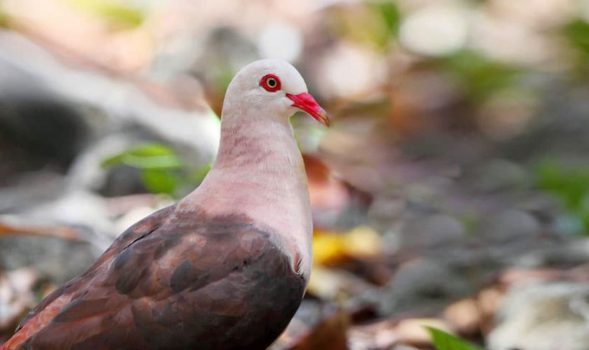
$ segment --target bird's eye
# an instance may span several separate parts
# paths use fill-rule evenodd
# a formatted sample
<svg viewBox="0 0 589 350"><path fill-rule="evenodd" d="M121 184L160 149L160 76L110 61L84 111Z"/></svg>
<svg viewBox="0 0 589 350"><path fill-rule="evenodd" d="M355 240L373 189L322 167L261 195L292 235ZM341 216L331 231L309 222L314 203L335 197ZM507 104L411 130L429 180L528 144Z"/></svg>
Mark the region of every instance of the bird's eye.
<svg viewBox="0 0 589 350"><path fill-rule="evenodd" d="M259 85L269 92L275 92L281 89L281 84L280 80L276 75L272 74L268 74L263 77L260 81Z"/></svg>

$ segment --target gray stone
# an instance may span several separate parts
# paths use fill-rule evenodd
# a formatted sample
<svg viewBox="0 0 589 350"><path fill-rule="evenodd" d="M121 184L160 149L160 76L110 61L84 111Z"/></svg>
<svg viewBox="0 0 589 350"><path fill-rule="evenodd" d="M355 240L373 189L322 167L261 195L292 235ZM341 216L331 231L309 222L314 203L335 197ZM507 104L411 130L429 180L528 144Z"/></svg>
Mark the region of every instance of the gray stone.
<svg viewBox="0 0 589 350"><path fill-rule="evenodd" d="M464 276L457 273L440 261L425 259L416 259L403 264L388 285L382 290L378 300L381 312L388 315L395 313L410 312L423 312L428 313L439 312L445 304L474 292L474 288Z"/></svg>
<svg viewBox="0 0 589 350"><path fill-rule="evenodd" d="M94 261L97 258L98 252L96 248L85 242L79 242L66 240L55 238L32 236L3 236L0 239L0 270L8 271L26 267L31 267L38 271L40 276L48 279L58 285L63 283L85 271Z"/></svg>
<svg viewBox="0 0 589 350"><path fill-rule="evenodd" d="M536 219L530 214L524 211L516 209L508 209L496 215L486 218L483 222L480 229L477 233L477 236L489 242L500 243L512 243L517 240L522 240L526 241L533 240L541 235L541 227Z"/></svg>
<svg viewBox="0 0 589 350"><path fill-rule="evenodd" d="M406 248L414 248L418 247L429 248L440 248L444 246L459 244L466 239L465 230L463 224L458 220L451 216L443 214L435 214L433 215L416 217L415 219L408 221L402 231L402 237L401 235L402 246Z"/></svg>
<svg viewBox="0 0 589 350"><path fill-rule="evenodd" d="M488 338L488 345L490 350L510 350L514 349L531 350L589 350L589 285L582 283L547 283L542 284L515 285L509 291L498 313L497 326L490 334Z"/></svg>

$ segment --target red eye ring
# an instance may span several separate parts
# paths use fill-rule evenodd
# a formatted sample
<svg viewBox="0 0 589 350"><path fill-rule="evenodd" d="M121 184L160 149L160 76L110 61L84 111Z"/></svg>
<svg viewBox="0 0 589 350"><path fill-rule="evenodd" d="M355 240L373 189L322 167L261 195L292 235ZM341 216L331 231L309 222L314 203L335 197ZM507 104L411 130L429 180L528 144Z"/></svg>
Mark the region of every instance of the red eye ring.
<svg viewBox="0 0 589 350"><path fill-rule="evenodd" d="M261 78L259 85L269 92L275 92L280 90L281 88L281 82L279 78L275 75L273 74L268 74Z"/></svg>

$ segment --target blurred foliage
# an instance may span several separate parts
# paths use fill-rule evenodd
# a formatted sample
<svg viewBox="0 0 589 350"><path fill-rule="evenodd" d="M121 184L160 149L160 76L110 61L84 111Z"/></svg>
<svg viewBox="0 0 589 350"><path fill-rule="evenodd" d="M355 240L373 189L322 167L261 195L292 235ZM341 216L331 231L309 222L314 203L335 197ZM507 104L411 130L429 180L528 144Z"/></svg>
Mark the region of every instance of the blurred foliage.
<svg viewBox="0 0 589 350"><path fill-rule="evenodd" d="M149 192L161 194L166 194L174 197L178 197L182 195L181 190L188 187L192 188L199 184L204 178L210 169L210 164L194 171L189 170L187 165L182 162L173 149L165 145L154 143L149 143L137 146L131 149L103 160L102 166L106 168L121 165L125 165L141 170L141 181Z"/></svg>
<svg viewBox="0 0 589 350"><path fill-rule="evenodd" d="M505 64L493 61L477 52L469 50L464 50L442 59L439 62L439 68L443 71L447 71L454 75L461 82L465 95L476 102L480 102L491 95L514 84L515 80L520 73L516 68L509 66Z"/></svg>
<svg viewBox="0 0 589 350"><path fill-rule="evenodd" d="M579 56L579 62L578 62L581 67L586 66L589 59L589 22L582 19L575 19L566 24L563 29L564 36L565 36L573 47L578 50Z"/></svg>
<svg viewBox="0 0 589 350"><path fill-rule="evenodd" d="M436 350L481 350L483 349L455 336L436 328L430 327L426 327L431 336L432 342Z"/></svg>
<svg viewBox="0 0 589 350"><path fill-rule="evenodd" d="M567 24L564 28L565 35L572 44L579 49L588 54L589 54L589 24L587 21L580 19L575 19Z"/></svg>
<svg viewBox="0 0 589 350"><path fill-rule="evenodd" d="M177 169L181 167L182 163L172 149L164 145L152 143L148 144L143 144L123 153L111 157L103 161L103 166L107 167L118 164L123 164L142 169Z"/></svg>
<svg viewBox="0 0 589 350"><path fill-rule="evenodd" d="M540 164L537 169L537 183L539 188L555 196L563 203L568 215L568 231L572 233L589 233L589 167L573 167L565 165L555 161L549 160ZM576 222L580 223L577 225L573 224Z"/></svg>
<svg viewBox="0 0 589 350"><path fill-rule="evenodd" d="M148 190L153 193L161 193L170 195L174 195L177 189L180 185L181 180L175 171L167 169L143 169L142 171L141 178L143 183Z"/></svg>
<svg viewBox="0 0 589 350"><path fill-rule="evenodd" d="M1 0L0 3L0 28L8 28L9 26L9 17L6 13L4 9L3 8Z"/></svg>
<svg viewBox="0 0 589 350"><path fill-rule="evenodd" d="M396 5L391 1L370 1L362 4L360 8L339 8L332 15L328 17L331 30L338 36L343 38L383 52L388 50L394 37L396 37L401 19L401 15Z"/></svg>
<svg viewBox="0 0 589 350"><path fill-rule="evenodd" d="M375 1L373 2L368 2L367 5L370 9L378 15L383 22L386 30L385 33L388 36L396 35L398 31L401 18L401 15L396 5L391 1Z"/></svg>
<svg viewBox="0 0 589 350"><path fill-rule="evenodd" d="M219 91L223 93L221 96L224 96L224 93L226 91L233 77L237 72L234 68L232 68L230 64L225 64L219 66L214 72L213 80L215 88ZM217 115L221 114L222 99L219 102L219 107L216 113Z"/></svg>
<svg viewBox="0 0 589 350"><path fill-rule="evenodd" d="M133 7L126 3L113 0L66 0L76 7L100 18L112 24L125 29L131 29L141 26L145 20L147 13L139 8Z"/></svg>

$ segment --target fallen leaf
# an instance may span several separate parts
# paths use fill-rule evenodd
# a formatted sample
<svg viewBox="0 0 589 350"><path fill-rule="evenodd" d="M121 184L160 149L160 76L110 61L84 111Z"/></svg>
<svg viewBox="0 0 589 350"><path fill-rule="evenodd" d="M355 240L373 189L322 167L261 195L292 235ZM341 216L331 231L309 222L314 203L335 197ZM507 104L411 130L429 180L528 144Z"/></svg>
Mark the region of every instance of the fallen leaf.
<svg viewBox="0 0 589 350"><path fill-rule="evenodd" d="M339 233L327 231L316 231L313 242L314 261L319 265L335 265L351 258L362 258L376 256L381 253L381 239L379 234L371 228L367 226L359 226L348 232L344 233Z"/></svg>
<svg viewBox="0 0 589 350"><path fill-rule="evenodd" d="M467 298L454 303L447 307L444 312L444 318L459 334L473 334L479 331L482 321L482 313L476 300L471 298Z"/></svg>

